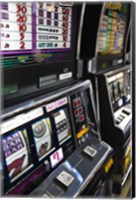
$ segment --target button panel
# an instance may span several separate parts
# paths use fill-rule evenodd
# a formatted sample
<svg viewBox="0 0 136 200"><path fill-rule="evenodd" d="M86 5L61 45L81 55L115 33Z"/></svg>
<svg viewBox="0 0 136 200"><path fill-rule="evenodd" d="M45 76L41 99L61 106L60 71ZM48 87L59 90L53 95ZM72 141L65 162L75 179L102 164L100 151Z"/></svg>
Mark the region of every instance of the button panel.
<svg viewBox="0 0 136 200"><path fill-rule="evenodd" d="M73 95L72 99L72 103L73 111L74 119L76 127L76 132L78 136L80 134L81 135L80 138L77 136L78 140L78 144L80 145L84 142L86 141L87 137L86 138L87 130L85 133L81 134L80 133L84 130L86 129L87 125L85 114L85 112L82 97L81 99L81 94L77 95L79 94L75 95Z"/></svg>
<svg viewBox="0 0 136 200"><path fill-rule="evenodd" d="M81 97L76 97L78 98L74 98L73 101L74 114L75 120L76 118L76 123L78 123L83 122L85 118L84 114L83 105L82 107Z"/></svg>
<svg viewBox="0 0 136 200"><path fill-rule="evenodd" d="M131 114L131 110L125 109L123 108L122 110L118 115L116 119L116 124L119 125L127 116Z"/></svg>

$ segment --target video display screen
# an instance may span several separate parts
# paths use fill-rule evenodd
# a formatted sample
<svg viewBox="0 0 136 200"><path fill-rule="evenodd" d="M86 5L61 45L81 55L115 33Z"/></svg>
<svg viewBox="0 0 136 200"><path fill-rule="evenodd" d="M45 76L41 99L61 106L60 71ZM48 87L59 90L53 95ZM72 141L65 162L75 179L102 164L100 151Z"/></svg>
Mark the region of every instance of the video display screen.
<svg viewBox="0 0 136 200"><path fill-rule="evenodd" d="M98 42L97 51L99 55L116 54L120 53L123 51L124 39L126 29L127 17L127 12L128 8L126 3L114 2L115 3L106 2L104 6L104 12L101 18L99 27L98 38Z"/></svg>
<svg viewBox="0 0 136 200"><path fill-rule="evenodd" d="M52 141L52 133L50 119L48 118L44 118L38 121L33 124L32 123L32 127L35 143L36 149L38 157L39 161L40 160L46 156L50 153L55 149Z"/></svg>
<svg viewBox="0 0 136 200"><path fill-rule="evenodd" d="M35 63L40 63L46 61L50 61L60 59L61 55L64 57L65 56L58 52L67 52L71 50L72 46L72 10L73 6L72 3L67 4L63 3L55 2L0 2L0 13L1 17L0 26L1 30L0 37L1 49L0 54L2 62L3 67L7 67L16 66Z"/></svg>
<svg viewBox="0 0 136 200"><path fill-rule="evenodd" d="M55 167L63 158L65 159L75 150L76 146L73 128L72 127L71 116L69 108L69 104L68 97L64 97L45 105L46 111L48 114L49 112L52 122L53 122L54 132L53 140L57 141L56 142L56 149L50 157L51 167Z"/></svg>
<svg viewBox="0 0 136 200"><path fill-rule="evenodd" d="M2 138L2 146L8 171L11 182L15 181L18 178L31 168L33 166L32 161L32 157L28 140L28 135L26 129L22 129L24 130L19 130L12 133L10 133L6 135Z"/></svg>
<svg viewBox="0 0 136 200"><path fill-rule="evenodd" d="M108 88L110 93L111 101L113 105L113 107L116 107L117 108L122 106L130 100L130 83L129 74L127 70L126 72L122 72L112 76L113 77L108 78Z"/></svg>
<svg viewBox="0 0 136 200"><path fill-rule="evenodd" d="M54 113L54 118L57 134L57 138L59 142L59 144L61 144L71 137L72 133L69 121L68 120L68 114L66 109L62 109Z"/></svg>

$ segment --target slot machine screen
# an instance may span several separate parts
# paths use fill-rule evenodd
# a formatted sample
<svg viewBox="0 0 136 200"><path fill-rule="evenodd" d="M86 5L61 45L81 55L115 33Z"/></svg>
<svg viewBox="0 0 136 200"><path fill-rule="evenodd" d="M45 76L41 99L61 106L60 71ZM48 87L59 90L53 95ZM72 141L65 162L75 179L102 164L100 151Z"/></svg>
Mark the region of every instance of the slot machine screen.
<svg viewBox="0 0 136 200"><path fill-rule="evenodd" d="M66 139L70 138L72 133L71 131L70 124L68 120L68 111L65 109L64 111L63 109L58 111L54 114L55 125L57 130L57 137L60 145L61 143L62 145L63 141L66 141Z"/></svg>
<svg viewBox="0 0 136 200"><path fill-rule="evenodd" d="M22 129L24 130L18 130L14 132L8 133L10 134L5 134L3 138L2 139L2 146L6 163L7 168L9 177L11 182L13 182L30 169L31 169L33 165L32 161L32 157L30 149L30 147L28 139L28 134L26 129Z"/></svg>
<svg viewBox="0 0 136 200"><path fill-rule="evenodd" d="M70 117L70 110L67 96L47 104L44 104L40 107L22 113L16 116L4 121L1 126L2 142L2 149L4 160L4 176L5 180L4 194L9 194L13 195L20 194L28 194L57 167L63 161L76 149L76 144L72 124Z"/></svg>
<svg viewBox="0 0 136 200"><path fill-rule="evenodd" d="M130 77L129 79L130 72L126 71L125 72L121 72L108 78L108 87L110 95L111 101L111 102L113 106L114 111L118 109L120 107L121 107L129 102L130 102Z"/></svg>
<svg viewBox="0 0 136 200"><path fill-rule="evenodd" d="M118 54L122 53L123 49L125 34L127 22L127 16L128 8L126 3L114 2L115 3L106 2L104 6L104 12L101 18L99 30L98 35L98 40L97 51L99 55L109 55Z"/></svg>
<svg viewBox="0 0 136 200"><path fill-rule="evenodd" d="M38 154L38 159L39 161L43 159L45 157L55 149L53 142L51 126L50 119L48 118L44 118L42 119L41 119L32 124L32 126L33 134L36 148L37 156Z"/></svg>
<svg viewBox="0 0 136 200"><path fill-rule="evenodd" d="M60 60L64 60L68 59L72 56L73 48L72 41L73 23L72 17L73 7L72 3L67 4L63 3L37 2L1 2L0 5L1 23L0 21L1 31L0 35L1 43L1 50L0 52L2 67L7 68L19 67L33 64L47 62L45 63L55 62Z"/></svg>
<svg viewBox="0 0 136 200"><path fill-rule="evenodd" d="M55 167L63 158L63 157L65 158L71 154L75 148L75 140L72 128L70 112L69 107L68 98L66 97L64 97L46 105L46 112L49 113L53 122L53 126L55 131L55 136L53 137L56 137L55 141L57 141L57 148L55 152L50 156L50 160L52 167Z"/></svg>

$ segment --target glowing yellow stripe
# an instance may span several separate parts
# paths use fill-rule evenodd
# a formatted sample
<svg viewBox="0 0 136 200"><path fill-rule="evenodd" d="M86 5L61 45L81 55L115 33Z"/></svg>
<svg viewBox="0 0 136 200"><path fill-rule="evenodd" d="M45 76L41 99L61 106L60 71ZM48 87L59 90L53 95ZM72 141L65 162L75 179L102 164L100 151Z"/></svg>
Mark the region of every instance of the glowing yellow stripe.
<svg viewBox="0 0 136 200"><path fill-rule="evenodd" d="M129 153L130 155L131 148L132 147L128 146L125 154L125 156L126 158Z"/></svg>
<svg viewBox="0 0 136 200"><path fill-rule="evenodd" d="M105 173L107 173L110 169L113 164L113 159L111 158L106 165L104 169L105 169Z"/></svg>
<svg viewBox="0 0 136 200"><path fill-rule="evenodd" d="M78 133L77 134L77 139L81 138L82 136L88 132L89 128L90 127L87 127L85 128Z"/></svg>

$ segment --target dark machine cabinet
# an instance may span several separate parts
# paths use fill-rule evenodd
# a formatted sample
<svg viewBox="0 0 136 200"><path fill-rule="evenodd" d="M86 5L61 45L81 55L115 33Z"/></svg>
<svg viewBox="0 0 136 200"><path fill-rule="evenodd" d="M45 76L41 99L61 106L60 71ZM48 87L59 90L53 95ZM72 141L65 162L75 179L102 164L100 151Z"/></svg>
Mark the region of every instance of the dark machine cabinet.
<svg viewBox="0 0 136 200"><path fill-rule="evenodd" d="M112 146L115 152L114 157L113 187L113 193L120 193L121 189L125 182L131 169L131 148L132 143L131 134L132 113L130 89L131 75L130 48L130 40L131 18L131 8L133 4L126 2L105 2L103 3L86 3L85 8L83 22L80 57L83 61L84 65L83 70L83 79L89 78L92 82L96 101L97 113L100 126L100 130L102 139Z"/></svg>
<svg viewBox="0 0 136 200"><path fill-rule="evenodd" d="M130 98L130 79L129 81L130 73L130 68L126 66L126 68L113 71L109 73L105 74L98 75L98 84L99 92L98 90L99 96L99 103L100 115L101 129L102 139L104 140L114 148L115 153L114 155L115 167L113 175L113 193L120 193L121 189L124 184L131 169L132 165L132 136L131 132L132 120L132 108ZM121 86L121 81L125 84ZM117 87L120 86L120 89ZM126 87L125 85L126 82Z"/></svg>
<svg viewBox="0 0 136 200"><path fill-rule="evenodd" d="M8 36L2 34L2 43L1 58L3 81L3 86L2 90L3 98L3 104L4 108L6 108L16 104L38 96L42 94L69 84L70 83L74 83L77 78L77 61L76 57L77 47L78 33L80 17L82 6L81 4L77 5L71 3L67 5L66 3L44 3L28 3L24 4L20 2L16 3L1 3L1 13L5 8L10 13L13 6L15 8L14 13L19 17L21 12L25 12L25 17L26 21L23 26L26 27L26 31L21 33L19 27L21 26L18 18L13 19L11 14L11 19L6 19L9 24L7 31ZM12 27L12 22L10 25L10 20L14 22L15 30L15 34L17 35L16 46L12 45L15 39L13 36L14 33L12 29L10 34L10 26ZM4 31L4 21L3 17L1 21L2 25L2 31ZM43 14L46 19L46 15L48 15L48 20L44 20ZM7 39L8 46L6 43L5 37L12 37ZM31 49L27 43L27 39L31 45ZM27 28L28 29L32 30L31 33L27 32ZM24 48L19 47L24 42ZM31 19L32 23L30 25L29 22ZM50 8L48 13L48 7ZM43 44L45 48L42 47ZM20 12L19 14L16 12Z"/></svg>

